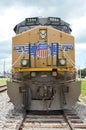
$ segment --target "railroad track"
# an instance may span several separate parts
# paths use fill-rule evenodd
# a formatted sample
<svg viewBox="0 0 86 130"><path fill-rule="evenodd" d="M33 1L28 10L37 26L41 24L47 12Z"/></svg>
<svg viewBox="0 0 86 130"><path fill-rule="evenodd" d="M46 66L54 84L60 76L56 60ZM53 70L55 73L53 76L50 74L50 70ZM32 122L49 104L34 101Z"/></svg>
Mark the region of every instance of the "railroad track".
<svg viewBox="0 0 86 130"><path fill-rule="evenodd" d="M54 115L29 115L25 114L25 115L20 125L20 126L17 127L17 130L50 130L48 129L53 130L86 130L86 123L83 122L79 117L80 116L76 116L78 115L72 111L64 111L60 114Z"/></svg>
<svg viewBox="0 0 86 130"><path fill-rule="evenodd" d="M80 118L74 111L70 111L66 110L65 112L64 110L64 116L69 125L70 129L73 130L86 130L86 123L83 122Z"/></svg>
<svg viewBox="0 0 86 130"><path fill-rule="evenodd" d="M6 91L7 90L7 86L6 85L2 85L1 87L0 85L0 93Z"/></svg>

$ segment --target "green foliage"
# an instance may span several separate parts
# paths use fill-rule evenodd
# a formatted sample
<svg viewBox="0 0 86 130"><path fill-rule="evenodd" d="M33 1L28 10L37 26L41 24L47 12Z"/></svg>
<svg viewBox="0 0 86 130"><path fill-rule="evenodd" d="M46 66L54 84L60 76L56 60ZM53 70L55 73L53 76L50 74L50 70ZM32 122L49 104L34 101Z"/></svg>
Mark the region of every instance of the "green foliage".
<svg viewBox="0 0 86 130"><path fill-rule="evenodd" d="M86 68L80 70L78 70L78 73L79 75L81 70L81 76L84 77L86 76Z"/></svg>

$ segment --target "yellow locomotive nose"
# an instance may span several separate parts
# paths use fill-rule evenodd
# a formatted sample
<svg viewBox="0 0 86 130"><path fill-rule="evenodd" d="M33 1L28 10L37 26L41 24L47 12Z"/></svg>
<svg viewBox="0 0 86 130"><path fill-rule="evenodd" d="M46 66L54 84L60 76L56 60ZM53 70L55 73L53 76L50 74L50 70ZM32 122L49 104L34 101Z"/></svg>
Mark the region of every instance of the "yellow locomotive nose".
<svg viewBox="0 0 86 130"><path fill-rule="evenodd" d="M33 18L27 18L23 21L15 26L14 30L16 34L17 35L12 38L12 80L7 82L7 87L8 87L7 91L10 98L14 105L19 109L20 109L23 105L25 110L34 110L45 111L49 110L50 111L55 110L70 109L76 102L80 94L80 82L77 82L75 78L75 71L76 73L75 64L75 57L74 38L71 34L71 30L70 25L66 22L57 17L40 18L36 17L31 17Z"/></svg>

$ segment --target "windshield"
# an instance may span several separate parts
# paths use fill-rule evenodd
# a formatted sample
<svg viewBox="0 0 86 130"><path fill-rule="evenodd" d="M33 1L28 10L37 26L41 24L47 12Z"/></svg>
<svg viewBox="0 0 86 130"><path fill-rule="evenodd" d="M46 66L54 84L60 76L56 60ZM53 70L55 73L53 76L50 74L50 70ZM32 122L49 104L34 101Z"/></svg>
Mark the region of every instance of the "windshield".
<svg viewBox="0 0 86 130"><path fill-rule="evenodd" d="M63 32L69 33L70 32L70 28L69 30L68 26L64 25L59 25L57 26L53 26L54 28L60 30L61 31L65 31ZM23 33L21 32L29 30L35 27L37 26L20 26L18 30L18 33Z"/></svg>
<svg viewBox="0 0 86 130"><path fill-rule="evenodd" d="M48 18L27 18L23 21L15 26L14 31L17 33L15 34L23 33L21 32L26 31L38 26L52 26L54 28L67 33L71 33L72 30L71 29L69 24L57 17L50 17Z"/></svg>
<svg viewBox="0 0 86 130"><path fill-rule="evenodd" d="M53 27L59 30L63 31L67 33L70 33L71 29L70 31L70 27L69 29L68 26L64 25L57 25L59 26L55 26Z"/></svg>

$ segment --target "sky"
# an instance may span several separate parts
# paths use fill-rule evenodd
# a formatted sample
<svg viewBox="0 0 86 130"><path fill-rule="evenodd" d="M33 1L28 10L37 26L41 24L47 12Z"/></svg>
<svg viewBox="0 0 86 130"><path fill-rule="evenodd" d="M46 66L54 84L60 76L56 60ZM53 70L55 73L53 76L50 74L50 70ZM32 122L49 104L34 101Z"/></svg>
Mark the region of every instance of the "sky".
<svg viewBox="0 0 86 130"><path fill-rule="evenodd" d="M36 16L41 17L59 17L70 24L72 29L72 34L75 38L75 49L76 65L78 68L82 68L82 69L86 67L86 0L10 0L12 1L6 0L2 0L4 1L0 1L0 71L1 73L4 69L4 62L5 64L5 71L9 71L11 68L11 63L12 49L11 51L12 45L12 37L16 35L15 34L13 30L14 26L24 20L25 18L30 17Z"/></svg>

